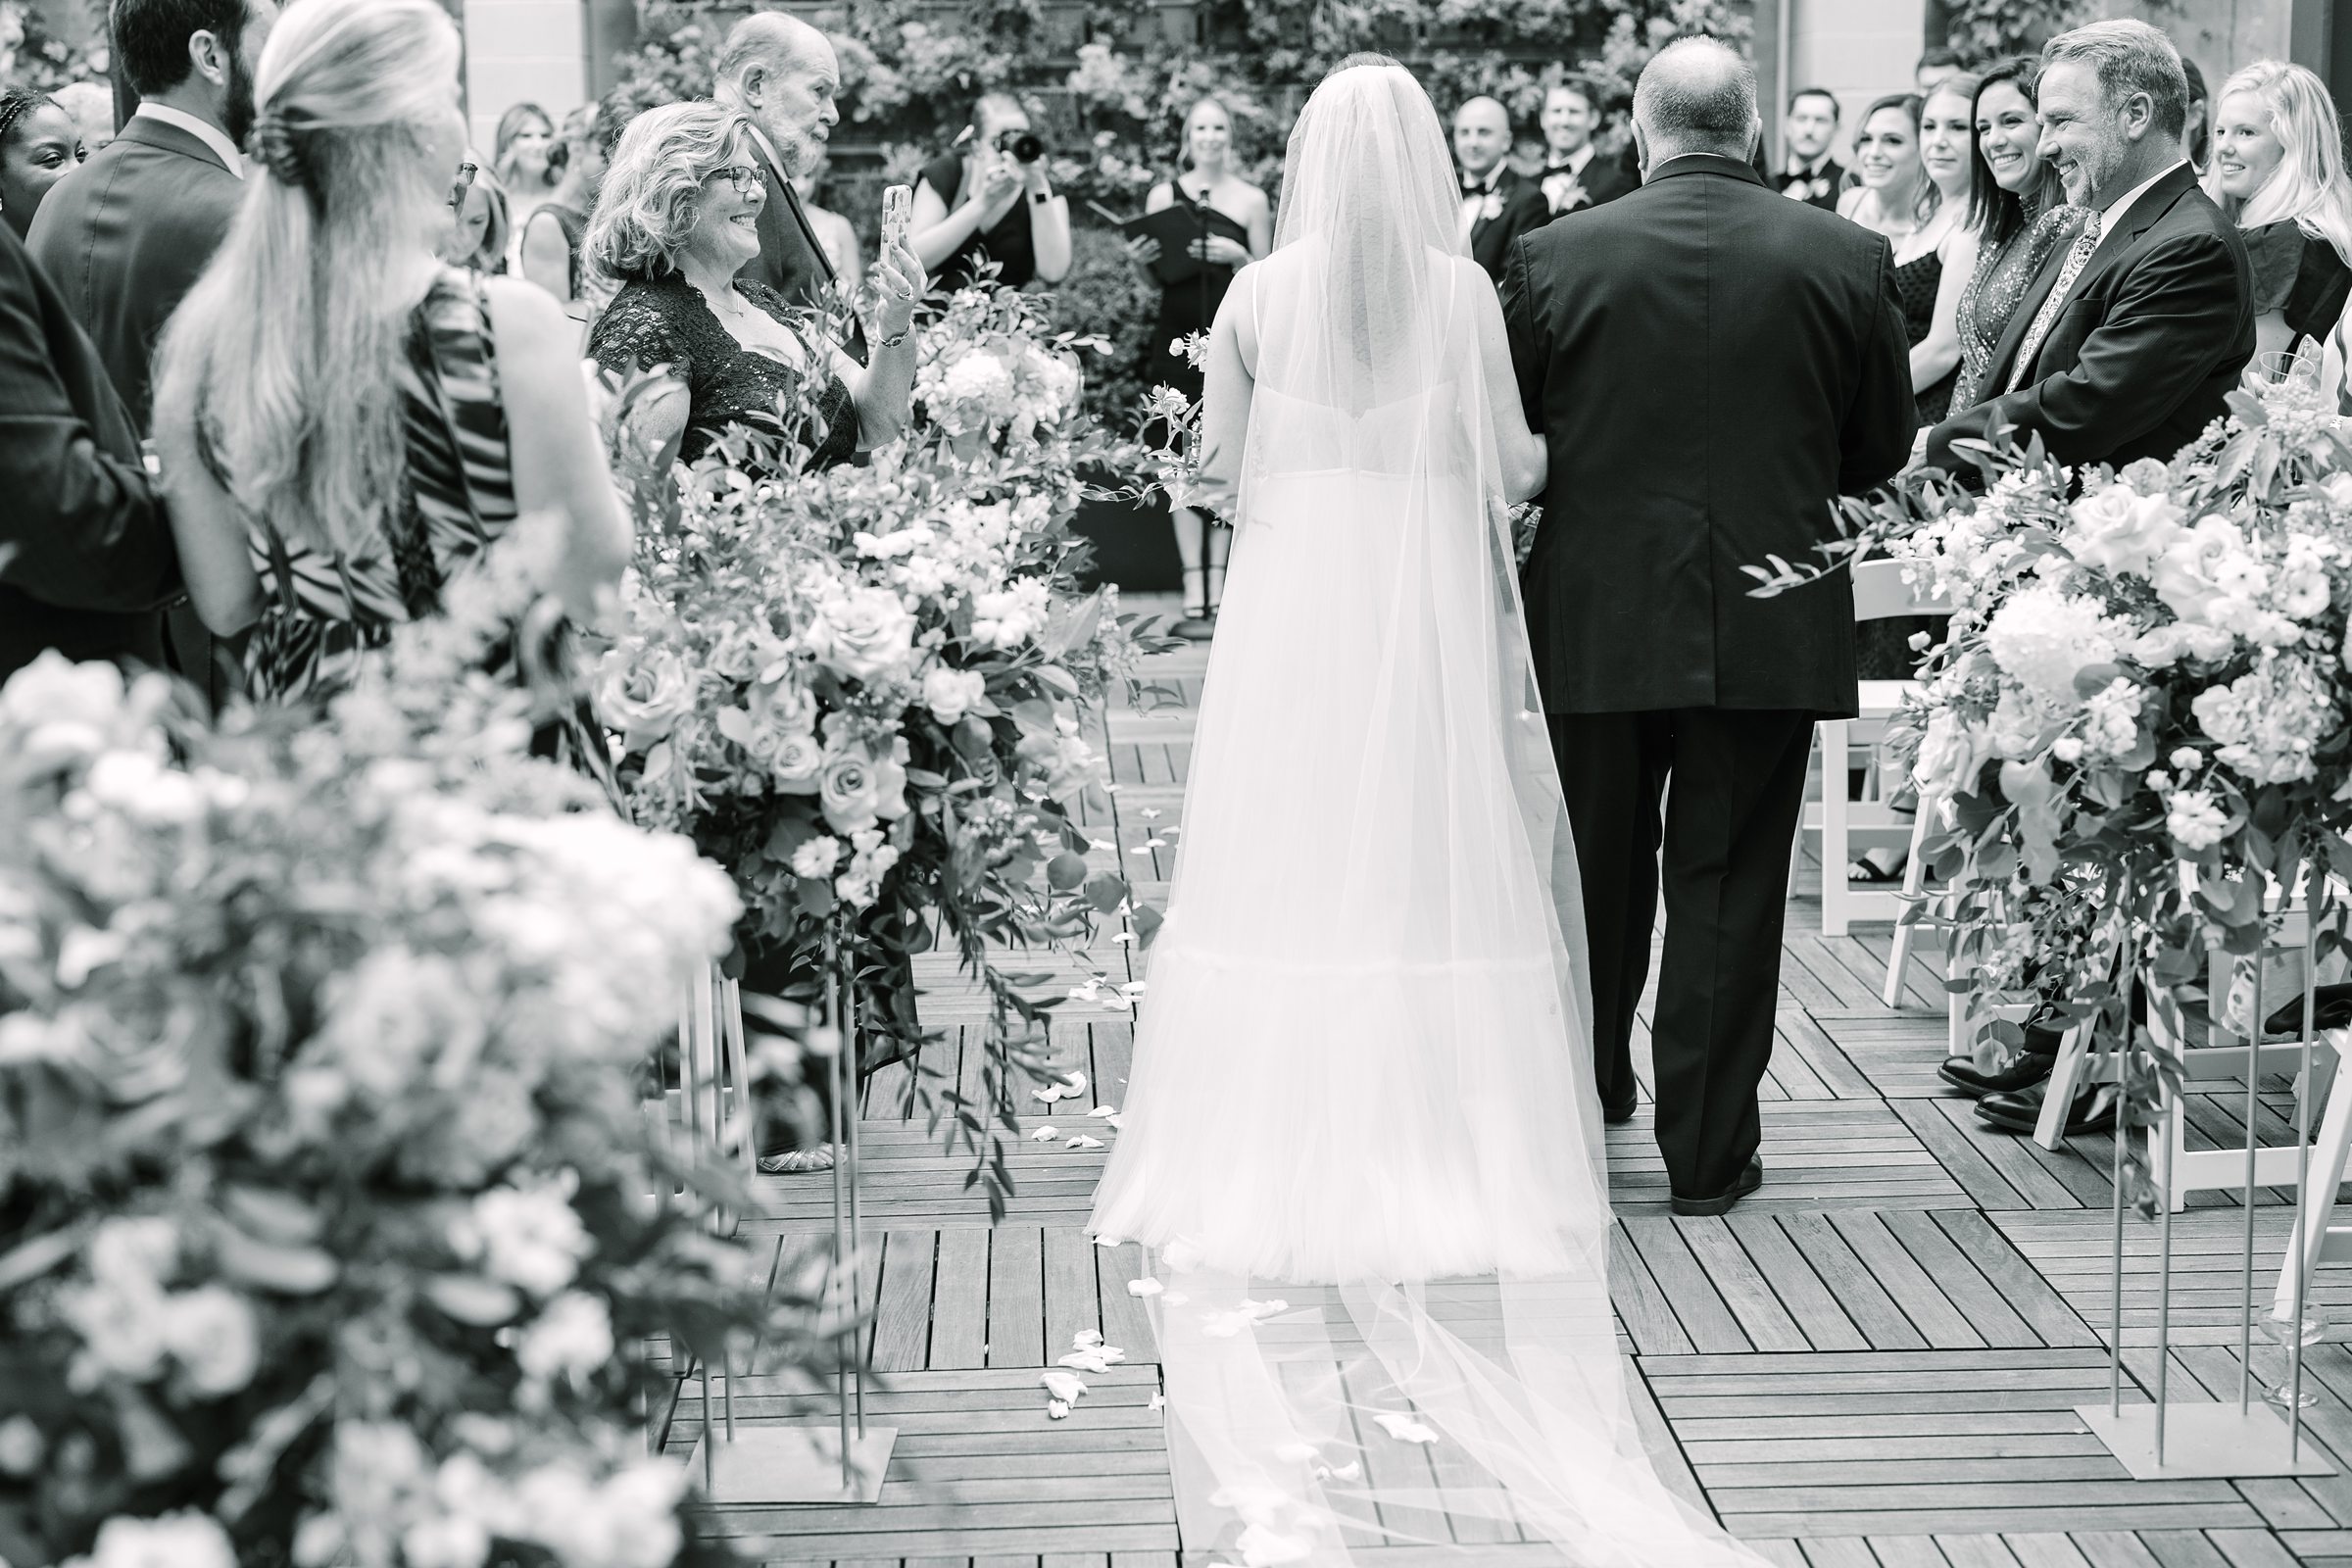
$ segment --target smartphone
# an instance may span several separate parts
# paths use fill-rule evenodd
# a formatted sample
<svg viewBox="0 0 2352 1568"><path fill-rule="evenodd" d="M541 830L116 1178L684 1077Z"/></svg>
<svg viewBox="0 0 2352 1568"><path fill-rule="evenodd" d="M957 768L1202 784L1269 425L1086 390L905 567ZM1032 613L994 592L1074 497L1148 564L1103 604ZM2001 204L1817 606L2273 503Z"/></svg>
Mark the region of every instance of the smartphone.
<svg viewBox="0 0 2352 1568"><path fill-rule="evenodd" d="M887 186L883 194L881 240L885 249L905 241L910 220L912 194L910 186L901 184Z"/></svg>

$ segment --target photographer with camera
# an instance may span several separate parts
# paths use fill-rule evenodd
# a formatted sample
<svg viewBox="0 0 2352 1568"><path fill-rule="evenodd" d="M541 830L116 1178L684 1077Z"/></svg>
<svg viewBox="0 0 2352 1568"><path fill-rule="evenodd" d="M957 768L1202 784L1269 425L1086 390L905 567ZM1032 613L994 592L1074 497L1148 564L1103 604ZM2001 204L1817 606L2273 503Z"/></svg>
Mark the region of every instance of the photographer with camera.
<svg viewBox="0 0 2352 1568"><path fill-rule="evenodd" d="M1072 254L1067 202L1052 192L1047 176L1044 148L1020 103L1008 93L988 92L975 101L970 126L958 142L961 152L952 152L924 167L914 189L910 244L940 290L951 292L968 284L984 262L995 262L1001 282L1017 288L1036 277L1052 284L1068 275Z"/></svg>

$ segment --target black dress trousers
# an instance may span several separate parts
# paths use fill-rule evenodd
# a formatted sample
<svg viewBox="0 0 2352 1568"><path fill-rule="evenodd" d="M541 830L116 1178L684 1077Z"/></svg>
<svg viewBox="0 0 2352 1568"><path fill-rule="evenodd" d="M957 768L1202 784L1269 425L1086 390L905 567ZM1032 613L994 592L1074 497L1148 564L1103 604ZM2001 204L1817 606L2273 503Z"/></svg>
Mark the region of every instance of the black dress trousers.
<svg viewBox="0 0 2352 1568"><path fill-rule="evenodd" d="M1592 974L1596 1082L1603 1104L1622 1103L1636 1093L1629 1041L1646 977L1661 882L1667 918L1652 1034L1656 1137L1676 1195L1696 1200L1718 1196L1731 1187L1760 1145L1758 1091L1773 1045L1788 873L1807 767L1814 713L1788 710L1687 709L1614 713L1551 713L1548 724L1579 858Z"/></svg>

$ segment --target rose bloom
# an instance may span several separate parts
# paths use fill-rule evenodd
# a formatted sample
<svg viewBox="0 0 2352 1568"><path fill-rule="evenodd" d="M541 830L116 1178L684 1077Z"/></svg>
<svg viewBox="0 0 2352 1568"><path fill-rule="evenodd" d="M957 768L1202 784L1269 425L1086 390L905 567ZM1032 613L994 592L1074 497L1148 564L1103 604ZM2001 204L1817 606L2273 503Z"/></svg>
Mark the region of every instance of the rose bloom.
<svg viewBox="0 0 2352 1568"><path fill-rule="evenodd" d="M922 697L933 717L942 725L951 728L985 698L986 678L981 672L960 670L936 664L925 676Z"/></svg>
<svg viewBox="0 0 2352 1568"><path fill-rule="evenodd" d="M693 711L696 700L695 677L680 654L668 647L614 647L601 658L592 685L592 703L601 719L621 731L631 751L642 751L670 734L679 720Z"/></svg>
<svg viewBox="0 0 2352 1568"><path fill-rule="evenodd" d="M842 677L869 683L886 674L904 668L911 657L915 621L896 593L884 587L857 587L839 598L820 605L807 641L816 658Z"/></svg>
<svg viewBox="0 0 2352 1568"><path fill-rule="evenodd" d="M2070 510L2074 523L2060 535L2060 542L2081 563L2120 574L2145 575L2158 556L2180 537L2184 513L2164 494L2142 496L2124 483L2117 483L2076 501Z"/></svg>
<svg viewBox="0 0 2352 1568"><path fill-rule="evenodd" d="M260 1335L255 1313L247 1300L221 1286L206 1286L168 1298L164 1317L164 1336L190 1388L199 1397L217 1398L240 1392L250 1384L260 1368Z"/></svg>
<svg viewBox="0 0 2352 1568"><path fill-rule="evenodd" d="M221 1527L213 1518L190 1510L150 1520L117 1516L102 1523L89 1556L73 1558L68 1568L237 1568L234 1548Z"/></svg>
<svg viewBox="0 0 2352 1568"><path fill-rule="evenodd" d="M848 738L844 730L837 727L828 738L818 792L824 816L837 833L852 834L871 829L878 820L902 816L906 811L904 759L894 754L907 745L903 739L896 740L892 757L877 756L862 743Z"/></svg>
<svg viewBox="0 0 2352 1568"><path fill-rule="evenodd" d="M2235 595L2250 563L2245 539L2233 525L2218 515L2200 518L2187 532L2167 545L2151 569L2151 580L2160 599L2184 620L2209 620L2217 602Z"/></svg>

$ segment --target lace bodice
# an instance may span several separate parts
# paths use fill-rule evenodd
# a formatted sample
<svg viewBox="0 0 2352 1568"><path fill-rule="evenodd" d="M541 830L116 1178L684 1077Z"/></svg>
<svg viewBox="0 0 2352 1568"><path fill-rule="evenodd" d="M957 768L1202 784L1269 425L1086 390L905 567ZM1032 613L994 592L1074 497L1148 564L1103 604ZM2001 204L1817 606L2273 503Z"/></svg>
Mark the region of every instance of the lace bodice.
<svg viewBox="0 0 2352 1568"><path fill-rule="evenodd" d="M2016 312L2054 248L2071 243L2087 217L2083 209L2063 204L2047 212L2000 247L1983 247L1968 285L1957 305L1955 318L1964 355L1948 407L1954 412L1963 411L1984 401L1983 380L1998 345Z"/></svg>
<svg viewBox="0 0 2352 1568"><path fill-rule="evenodd" d="M701 456L714 437L731 426L744 425L772 432L784 430L779 409L798 405L804 370L743 344L721 322L698 288L675 273L657 279L634 279L624 284L590 333L589 353L604 369L624 375L664 366L689 388L690 410L680 456L689 463ZM855 456L858 443L858 415L845 382L828 370L808 415L808 427L791 433L811 450L811 467L831 467ZM820 363L821 345L812 343L783 296L761 283L738 279L736 290L774 319L794 328L810 363Z"/></svg>

